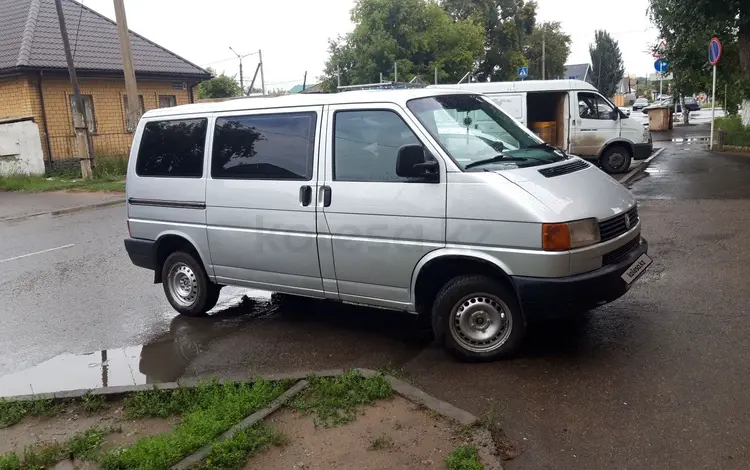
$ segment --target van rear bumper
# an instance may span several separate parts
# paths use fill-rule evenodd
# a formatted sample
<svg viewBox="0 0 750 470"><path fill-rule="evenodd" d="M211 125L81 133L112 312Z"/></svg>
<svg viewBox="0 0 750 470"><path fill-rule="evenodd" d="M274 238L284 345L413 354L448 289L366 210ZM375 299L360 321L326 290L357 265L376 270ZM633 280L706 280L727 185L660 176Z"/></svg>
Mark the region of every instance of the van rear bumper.
<svg viewBox="0 0 750 470"><path fill-rule="evenodd" d="M155 270L154 241L141 239L127 238L124 242L126 250L133 264L140 267L152 270Z"/></svg>
<svg viewBox="0 0 750 470"><path fill-rule="evenodd" d="M653 142L648 142L650 143L633 144L633 153L634 151L633 159L638 160L648 159L653 152Z"/></svg>
<svg viewBox="0 0 750 470"><path fill-rule="evenodd" d="M643 254L648 252L648 242L641 237L639 244L616 264L609 265L588 273L560 278L542 278L517 276L513 277L524 313L527 321L543 318L551 318L563 316L570 313L581 312L613 301L624 295L630 287L625 282L620 276Z"/></svg>

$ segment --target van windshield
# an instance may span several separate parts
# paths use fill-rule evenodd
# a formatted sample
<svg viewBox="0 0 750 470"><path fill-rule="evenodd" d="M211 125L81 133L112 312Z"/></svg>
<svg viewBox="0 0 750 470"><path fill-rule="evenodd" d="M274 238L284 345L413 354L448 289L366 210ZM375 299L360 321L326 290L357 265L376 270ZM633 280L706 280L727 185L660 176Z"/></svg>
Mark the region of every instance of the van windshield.
<svg viewBox="0 0 750 470"><path fill-rule="evenodd" d="M460 95L444 95L410 100L406 105L454 161L465 171L481 171L510 169L542 165L564 160L568 158L564 153L545 143L529 131L523 128L496 105L479 95L462 94Z"/></svg>

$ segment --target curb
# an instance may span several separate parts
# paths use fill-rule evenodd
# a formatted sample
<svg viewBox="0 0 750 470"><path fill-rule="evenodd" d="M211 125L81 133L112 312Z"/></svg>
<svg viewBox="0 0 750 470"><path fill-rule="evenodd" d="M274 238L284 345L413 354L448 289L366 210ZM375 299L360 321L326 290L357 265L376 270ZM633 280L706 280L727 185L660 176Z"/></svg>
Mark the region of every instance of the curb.
<svg viewBox="0 0 750 470"><path fill-rule="evenodd" d="M380 374L375 370L362 368L352 369L333 369L318 371L301 371L289 373L276 373L249 377L245 375L228 376L218 380L219 383L234 382L252 383L258 380L275 381L288 380L297 381L294 385L267 407L252 414L228 430L218 438L176 464L171 468L177 470L186 469L204 459L216 443L232 437L235 433L264 419L306 388L309 384L306 379L312 376L321 377L334 377L342 375L351 370L358 372L364 377L370 377ZM383 374L384 378L391 384L394 393L414 403L425 407L448 420L467 427L474 427L472 434L472 442L476 445L480 461L487 470L503 470L495 444L488 430L479 426L480 422L478 417L447 402L438 399L420 389L392 376ZM94 389L82 389L60 392L47 393L1 398L7 401L24 401L44 399L68 400L77 399L89 394L101 396L115 397L130 393L152 390L170 390L195 386L206 378L195 378L182 381L153 384L146 384L127 386L105 387Z"/></svg>
<svg viewBox="0 0 750 470"><path fill-rule="evenodd" d="M13 216L2 218L0 220L4 222L22 220L46 216L53 216L70 214L92 209L117 205L126 203L124 199L120 200L110 201L99 203L77 206L49 211L21 215L19 216Z"/></svg>
<svg viewBox="0 0 750 470"><path fill-rule="evenodd" d="M662 153L665 149L665 147L661 147L654 152L650 157L644 160L637 166L620 179L618 181L620 184L625 185L646 169L651 161Z"/></svg>

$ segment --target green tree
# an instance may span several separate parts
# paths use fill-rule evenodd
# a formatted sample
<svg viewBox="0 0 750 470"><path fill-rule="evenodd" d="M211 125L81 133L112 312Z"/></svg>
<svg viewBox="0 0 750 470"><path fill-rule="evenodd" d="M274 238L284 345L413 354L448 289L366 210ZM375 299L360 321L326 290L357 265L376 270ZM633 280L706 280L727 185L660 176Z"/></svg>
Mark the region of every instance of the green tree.
<svg viewBox="0 0 750 470"><path fill-rule="evenodd" d="M350 14L355 27L351 34L329 41L329 57L321 79L329 90L335 89L339 72L342 85L371 83L378 82L381 72L385 78L394 79L394 63L398 63L398 81L406 81L420 74L427 81L431 81L437 66L440 82L456 81L471 68L482 54L483 36L482 27L471 20L454 21L432 0L358 0Z"/></svg>
<svg viewBox="0 0 750 470"><path fill-rule="evenodd" d="M499 81L516 80L518 67L527 66L527 60L524 54L524 47L527 43L528 37L532 34L536 19L536 11L537 5L535 1L515 0L442 0L441 5L453 18L458 20L475 19L482 22L485 32L485 53L476 65L475 76L480 81Z"/></svg>
<svg viewBox="0 0 750 470"><path fill-rule="evenodd" d="M666 45L665 53L675 78L674 87L676 92L683 94L690 94L701 91L711 92L712 73L707 54L709 40L713 37L719 37L724 47L723 56L717 68L717 100L723 101L726 97L728 113L735 113L740 102L744 102L743 121L750 126L750 0L650 0L650 15L653 22L657 26ZM724 96L725 89L729 92Z"/></svg>
<svg viewBox="0 0 750 470"><path fill-rule="evenodd" d="M241 94L240 87L234 76L230 77L223 73L217 76L215 71L209 68L208 71L212 74L213 78L202 82L198 85L199 98L222 98L238 96Z"/></svg>
<svg viewBox="0 0 750 470"><path fill-rule="evenodd" d="M529 69L529 79L550 79L564 76L566 62L570 53L571 37L563 31L560 22L545 22L536 26L528 38L525 50L525 55ZM542 76L542 68L543 45L544 43L545 69L545 77Z"/></svg>
<svg viewBox="0 0 750 470"><path fill-rule="evenodd" d="M624 64L618 42L612 38L608 32L603 30L596 30L594 43L589 46L589 50L592 63L592 73L593 83L602 94L607 97L611 97L615 94L618 85L622 80L624 76Z"/></svg>

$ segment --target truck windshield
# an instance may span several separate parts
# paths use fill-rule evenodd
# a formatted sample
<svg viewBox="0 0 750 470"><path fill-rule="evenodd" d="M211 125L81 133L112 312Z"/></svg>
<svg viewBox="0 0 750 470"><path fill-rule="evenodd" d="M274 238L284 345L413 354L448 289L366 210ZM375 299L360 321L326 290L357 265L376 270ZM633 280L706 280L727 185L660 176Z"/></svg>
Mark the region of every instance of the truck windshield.
<svg viewBox="0 0 750 470"><path fill-rule="evenodd" d="M522 127L497 106L480 95L462 94L458 95L444 95L410 100L406 105L438 142L449 156L465 171L480 171L509 169L542 165L564 160L568 158L563 152L547 145L535 135Z"/></svg>

